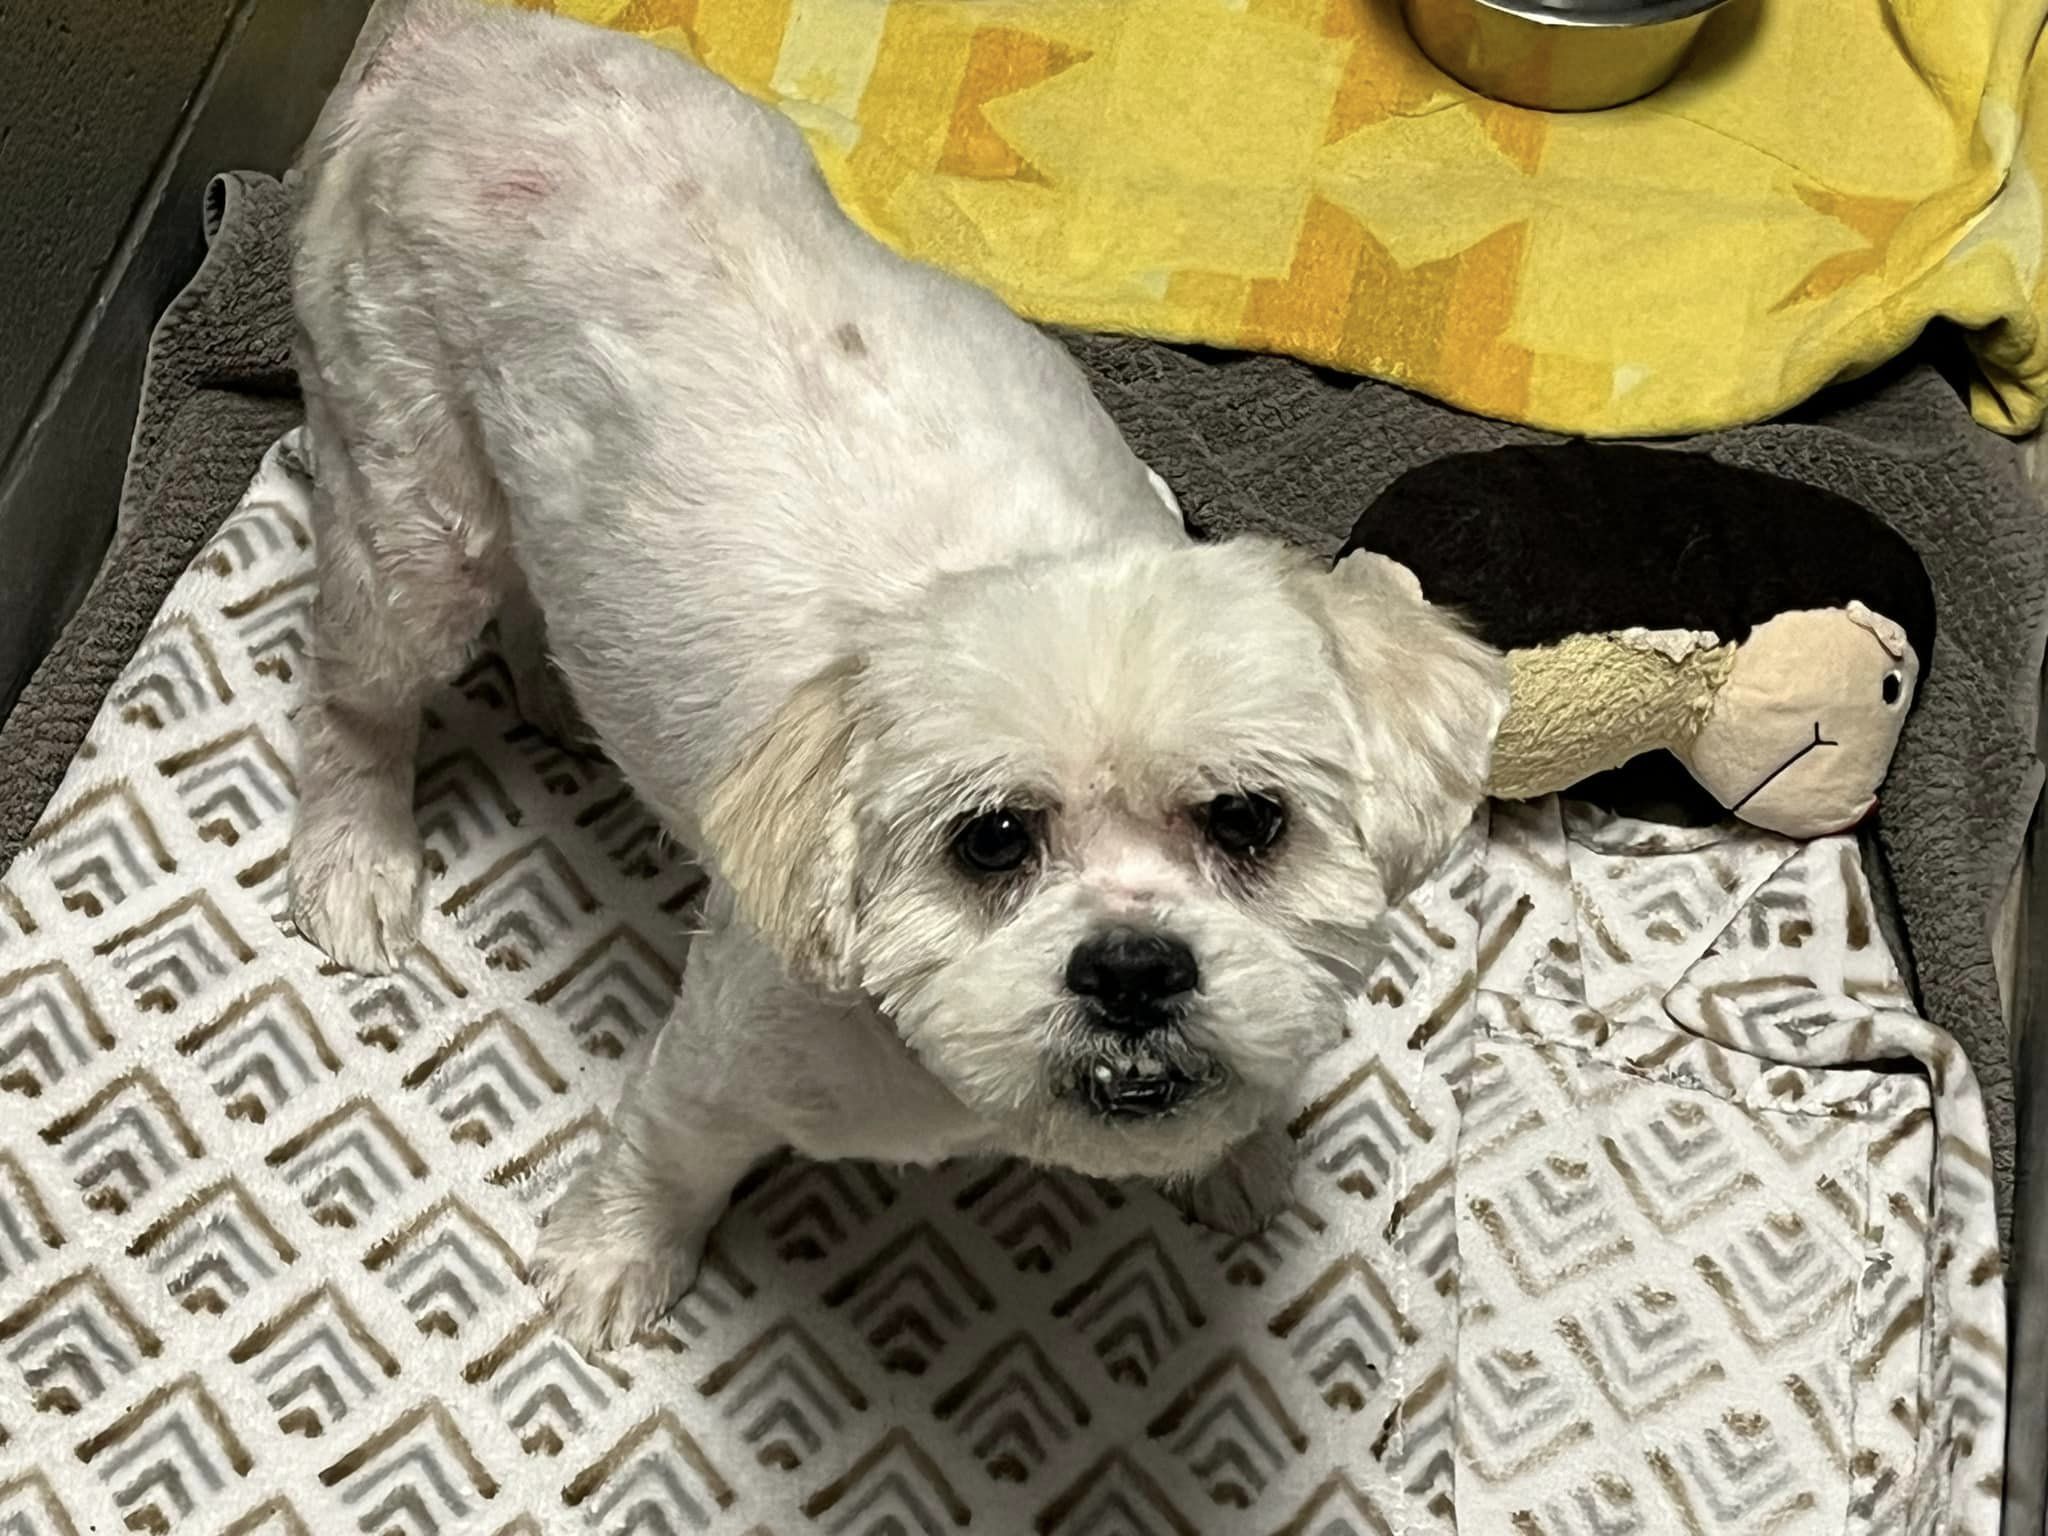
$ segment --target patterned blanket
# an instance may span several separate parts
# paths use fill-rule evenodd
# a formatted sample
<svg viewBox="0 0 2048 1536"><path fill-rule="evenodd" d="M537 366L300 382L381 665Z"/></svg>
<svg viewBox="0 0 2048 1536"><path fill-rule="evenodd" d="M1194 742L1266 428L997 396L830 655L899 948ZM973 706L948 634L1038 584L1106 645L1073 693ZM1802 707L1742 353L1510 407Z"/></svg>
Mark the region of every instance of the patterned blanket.
<svg viewBox="0 0 2048 1536"><path fill-rule="evenodd" d="M913 1172L783 1162L742 1190L699 1287L671 1318L612 1356L585 1359L553 1334L524 1276L538 1216L582 1156L675 987L700 881L603 765L566 754L517 720L500 664L486 656L433 705L418 792L434 877L424 945L398 977L353 978L283 930L282 852L293 805L291 718L311 589L306 488L282 448L164 607L0 899L0 1530L270 1533L810 1532L1110 1536L1995 1531L2002 1433L2004 1320L1980 1102L1960 1051L1910 1013L1848 842L1788 843L1742 828L1680 834L1549 801L1482 816L1434 883L1386 924L1342 1048L1312 1071L1293 1130L1302 1154L1295 1206L1261 1237L1232 1241L1187 1225L1154 1194L1007 1163Z"/></svg>

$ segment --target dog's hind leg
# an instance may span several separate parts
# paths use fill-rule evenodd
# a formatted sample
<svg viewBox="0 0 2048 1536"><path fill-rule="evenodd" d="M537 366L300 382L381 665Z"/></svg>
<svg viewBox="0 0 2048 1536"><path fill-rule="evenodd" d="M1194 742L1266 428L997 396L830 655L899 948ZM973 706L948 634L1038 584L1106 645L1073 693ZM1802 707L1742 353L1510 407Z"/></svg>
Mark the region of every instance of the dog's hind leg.
<svg viewBox="0 0 2048 1536"><path fill-rule="evenodd" d="M498 601L509 570L497 501L453 424L397 453L343 437L318 394L308 391L308 430L316 451L316 584L309 684L298 713L300 802L288 859L292 916L299 932L349 969L376 971L392 968L417 935L423 854L411 804L422 695L459 672Z"/></svg>
<svg viewBox="0 0 2048 1536"><path fill-rule="evenodd" d="M507 593L497 617L498 645L511 676L519 714L526 722L561 744L573 749L588 746L593 739L566 681L549 656L545 618L522 578Z"/></svg>

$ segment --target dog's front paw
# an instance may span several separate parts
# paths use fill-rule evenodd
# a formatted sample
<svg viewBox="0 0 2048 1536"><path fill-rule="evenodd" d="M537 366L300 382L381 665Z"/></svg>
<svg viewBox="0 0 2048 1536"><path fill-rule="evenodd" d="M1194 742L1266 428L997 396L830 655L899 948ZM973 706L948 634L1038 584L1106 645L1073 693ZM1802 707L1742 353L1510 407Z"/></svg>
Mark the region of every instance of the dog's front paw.
<svg viewBox="0 0 2048 1536"><path fill-rule="evenodd" d="M423 867L416 833L379 830L374 818L364 822L337 822L324 818L300 824L292 836L288 861L291 918L299 933L347 970L372 973L390 972L417 940Z"/></svg>
<svg viewBox="0 0 2048 1536"><path fill-rule="evenodd" d="M1214 1230L1232 1236L1247 1236L1260 1230L1291 1203L1296 1148L1283 1125L1271 1124L1254 1133L1207 1173L1171 1192L1184 1213Z"/></svg>
<svg viewBox="0 0 2048 1536"><path fill-rule="evenodd" d="M603 1219L584 1187L572 1187L550 1214L540 1234L531 1269L534 1283L553 1312L557 1327L570 1342L588 1353L622 1346L669 1312L696 1278L705 1242L702 1234L679 1239L655 1226L627 1225Z"/></svg>

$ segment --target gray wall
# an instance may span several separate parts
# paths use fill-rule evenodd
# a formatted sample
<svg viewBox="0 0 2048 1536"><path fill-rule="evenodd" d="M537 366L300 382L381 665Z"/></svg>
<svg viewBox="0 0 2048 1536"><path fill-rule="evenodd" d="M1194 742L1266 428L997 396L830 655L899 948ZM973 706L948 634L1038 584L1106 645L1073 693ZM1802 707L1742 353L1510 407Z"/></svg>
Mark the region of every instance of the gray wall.
<svg viewBox="0 0 2048 1536"><path fill-rule="evenodd" d="M0 257L0 460L5 460L80 317L229 26L236 0L0 0Z"/></svg>
<svg viewBox="0 0 2048 1536"><path fill-rule="evenodd" d="M0 0L0 719L83 595L112 533L149 332L203 255L200 198L211 175L231 167L282 173L309 129L363 22L370 0Z"/></svg>

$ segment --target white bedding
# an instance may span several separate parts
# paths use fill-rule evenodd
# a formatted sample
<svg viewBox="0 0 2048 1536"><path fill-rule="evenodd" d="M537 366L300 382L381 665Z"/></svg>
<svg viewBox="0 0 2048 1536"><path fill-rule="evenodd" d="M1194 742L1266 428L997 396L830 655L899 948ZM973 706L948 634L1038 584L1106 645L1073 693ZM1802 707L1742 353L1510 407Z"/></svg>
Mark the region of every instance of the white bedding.
<svg viewBox="0 0 2048 1536"><path fill-rule="evenodd" d="M670 1321L611 1358L583 1360L554 1338L523 1275L538 1215L581 1155L673 990L698 881L609 774L519 725L501 669L486 658L433 707L419 797L435 868L424 948L396 979L342 976L278 925L310 566L306 489L274 452L247 501L176 588L0 900L0 1530L856 1532L1220 1533L1995 1532L2003 1419L2004 1318L1982 1111L1962 1053L1909 1010L1848 840L1793 845L1746 828L1676 834L1551 801L1482 816L1433 885L1389 922L1342 1049L1312 1070L1294 1128L1303 1154L1295 1208L1258 1240L1231 1242L1187 1225L1155 1195L1006 1164L914 1172L780 1165L738 1199L703 1283Z"/></svg>

